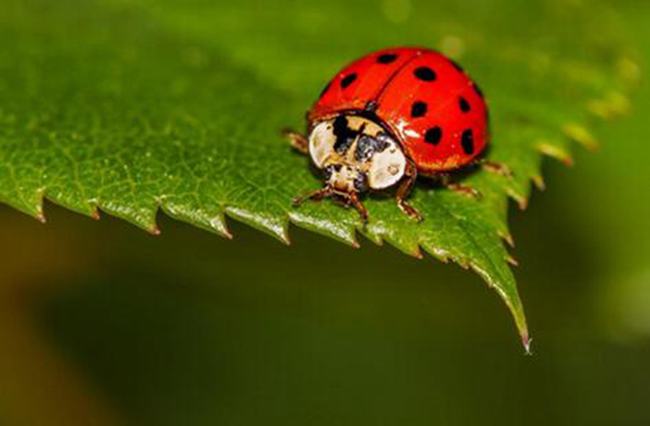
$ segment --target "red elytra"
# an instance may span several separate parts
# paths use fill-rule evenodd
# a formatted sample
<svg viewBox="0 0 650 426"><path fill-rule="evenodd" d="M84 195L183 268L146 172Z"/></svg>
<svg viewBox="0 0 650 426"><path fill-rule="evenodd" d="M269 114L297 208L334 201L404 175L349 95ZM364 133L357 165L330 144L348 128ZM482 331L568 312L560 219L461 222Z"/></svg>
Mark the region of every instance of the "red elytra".
<svg viewBox="0 0 650 426"><path fill-rule="evenodd" d="M309 123L318 122L344 112L356 112L370 114L397 138L415 164L419 174L430 175L459 168L472 162L484 149L488 141L488 110L481 91L460 66L440 53L429 49L422 48L400 47L373 52L353 62L337 74L324 90L308 114Z"/></svg>

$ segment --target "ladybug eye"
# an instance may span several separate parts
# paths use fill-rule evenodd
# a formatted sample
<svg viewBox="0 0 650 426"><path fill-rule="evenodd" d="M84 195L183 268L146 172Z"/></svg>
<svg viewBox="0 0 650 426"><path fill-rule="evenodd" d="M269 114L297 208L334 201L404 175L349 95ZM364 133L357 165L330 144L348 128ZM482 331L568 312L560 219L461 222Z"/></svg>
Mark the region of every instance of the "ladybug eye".
<svg viewBox="0 0 650 426"><path fill-rule="evenodd" d="M387 143L380 139L376 139L366 135L364 135L359 138L356 149L355 154L355 160L362 162L367 161L373 155L377 152L381 152L386 149Z"/></svg>
<svg viewBox="0 0 650 426"><path fill-rule="evenodd" d="M367 175L364 173L358 173L354 181L354 188L359 192L364 192L368 190L369 189Z"/></svg>

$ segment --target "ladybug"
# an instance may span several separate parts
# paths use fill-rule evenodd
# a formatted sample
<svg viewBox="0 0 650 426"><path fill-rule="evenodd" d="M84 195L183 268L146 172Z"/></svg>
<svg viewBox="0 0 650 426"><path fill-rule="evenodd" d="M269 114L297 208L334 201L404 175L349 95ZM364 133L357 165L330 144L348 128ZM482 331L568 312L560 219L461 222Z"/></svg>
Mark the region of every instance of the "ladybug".
<svg viewBox="0 0 650 426"><path fill-rule="evenodd" d="M308 136L285 130L293 147L310 156L315 166L323 171L326 184L323 188L293 200L296 206L308 199L315 200L331 197L356 208L366 223L368 215L359 195L369 191L378 191L397 186L396 201L402 211L415 220L422 220L421 214L406 201L418 175L439 178L449 187L470 195L478 195L473 189L448 182L448 172L473 164L484 150L488 141L488 110L481 90L459 65L439 52L424 48L400 47L377 51L366 55L348 65L331 80L307 114Z"/></svg>

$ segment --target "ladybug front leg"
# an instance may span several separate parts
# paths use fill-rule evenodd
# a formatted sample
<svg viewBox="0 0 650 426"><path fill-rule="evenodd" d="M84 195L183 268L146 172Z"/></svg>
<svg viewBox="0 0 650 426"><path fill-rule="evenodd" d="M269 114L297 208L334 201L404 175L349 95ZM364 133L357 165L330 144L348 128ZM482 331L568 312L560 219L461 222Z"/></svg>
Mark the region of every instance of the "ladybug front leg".
<svg viewBox="0 0 650 426"><path fill-rule="evenodd" d="M404 178L397 190L396 197L397 204L401 211L411 218L419 222L423 220L423 217L418 210L411 206L406 200L410 193L415 183L417 176L417 172L415 167L412 162L408 161L407 164Z"/></svg>
<svg viewBox="0 0 650 426"><path fill-rule="evenodd" d="M303 154L308 154L309 150L308 145L308 140L306 136L300 133L293 131L289 129L284 129L282 133L287 138L288 138L290 143L292 147Z"/></svg>
<svg viewBox="0 0 650 426"><path fill-rule="evenodd" d="M349 193L347 196L347 200L358 212L360 216L363 223L366 224L368 221L368 211L360 200L357 193Z"/></svg>
<svg viewBox="0 0 650 426"><path fill-rule="evenodd" d="M295 208L300 205L304 202L308 200L319 201L332 195L333 191L331 187L327 186L326 187L313 191L302 196L297 197L293 199L292 203Z"/></svg>

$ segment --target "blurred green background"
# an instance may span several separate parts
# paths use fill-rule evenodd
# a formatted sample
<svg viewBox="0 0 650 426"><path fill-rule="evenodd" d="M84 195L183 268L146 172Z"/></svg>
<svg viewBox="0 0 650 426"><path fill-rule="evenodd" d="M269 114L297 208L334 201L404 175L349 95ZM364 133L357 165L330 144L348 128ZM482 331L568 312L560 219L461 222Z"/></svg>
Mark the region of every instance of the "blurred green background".
<svg viewBox="0 0 650 426"><path fill-rule="evenodd" d="M160 216L161 235L156 238L118 220L104 216L99 223L47 204L47 226L7 208L0 206L0 425L108 425L407 424L411 425L526 424L650 425L650 199L648 195L650 143L650 86L645 78L633 97L632 115L597 129L603 146L597 153L579 152L572 170L547 159L545 170L548 191L534 194L527 212L511 211L519 267L516 271L534 339L534 357L523 356L506 309L480 278L453 265L409 258L390 247L378 247L366 241L358 251L294 227L290 248L238 223L231 223L235 239L231 242ZM640 62L646 70L650 53L650 8L638 1L618 6L642 52Z"/></svg>

